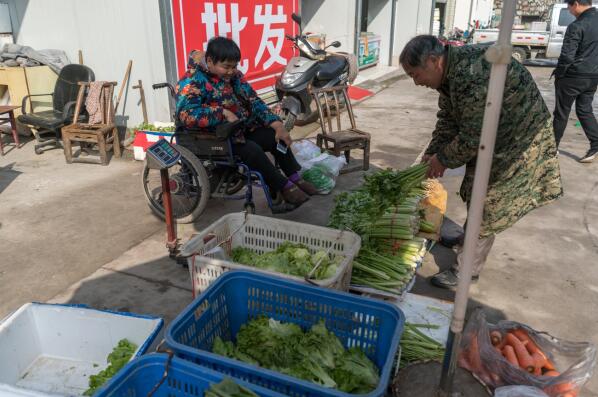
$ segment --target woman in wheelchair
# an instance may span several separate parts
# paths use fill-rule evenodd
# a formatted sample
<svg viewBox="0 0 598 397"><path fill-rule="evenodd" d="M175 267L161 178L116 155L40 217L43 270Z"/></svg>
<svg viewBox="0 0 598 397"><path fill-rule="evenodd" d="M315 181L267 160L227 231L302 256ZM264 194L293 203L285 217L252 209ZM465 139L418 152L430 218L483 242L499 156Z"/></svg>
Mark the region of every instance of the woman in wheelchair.
<svg viewBox="0 0 598 397"><path fill-rule="evenodd" d="M290 148L292 142L279 117L275 115L259 97L236 67L241 58L240 49L234 41L223 37L215 37L209 41L205 54L196 50L191 52L187 71L177 85L176 116L178 126L190 130L197 130L215 134L216 127L224 123L241 120L243 125L232 137L233 151L249 168L262 174L271 192L280 192L287 203L298 206L308 200L309 196L318 193L314 186L301 178L298 172L300 168ZM274 157L285 175L281 174L265 153L270 152ZM288 148L285 153L277 149L279 142Z"/></svg>

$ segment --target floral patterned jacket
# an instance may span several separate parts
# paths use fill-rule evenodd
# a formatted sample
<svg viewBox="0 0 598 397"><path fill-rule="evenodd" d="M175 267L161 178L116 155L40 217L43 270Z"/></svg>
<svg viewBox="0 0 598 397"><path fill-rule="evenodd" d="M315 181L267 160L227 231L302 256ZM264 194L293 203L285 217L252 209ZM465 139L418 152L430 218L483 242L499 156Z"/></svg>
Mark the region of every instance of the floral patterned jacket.
<svg viewBox="0 0 598 397"><path fill-rule="evenodd" d="M244 127L234 138L237 143L245 142L244 134L259 127L268 126L272 123L280 120L257 95L239 70L228 82L210 73L205 64L204 53L196 50L190 53L187 71L178 83L176 89L176 120L177 126L186 129L203 131L207 133L215 133L215 129L218 125L227 122L223 114L223 109L227 109L235 114L239 119L244 120Z"/></svg>

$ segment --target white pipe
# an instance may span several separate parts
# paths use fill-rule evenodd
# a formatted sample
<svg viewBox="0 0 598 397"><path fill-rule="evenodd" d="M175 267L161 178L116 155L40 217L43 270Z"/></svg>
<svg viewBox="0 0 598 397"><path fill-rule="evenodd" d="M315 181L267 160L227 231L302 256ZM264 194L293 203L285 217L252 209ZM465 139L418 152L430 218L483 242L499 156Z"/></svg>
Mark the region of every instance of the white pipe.
<svg viewBox="0 0 598 397"><path fill-rule="evenodd" d="M497 44L488 49L486 55L487 60L492 63L481 136L476 163L475 176L467 221L463 258L463 263L459 270L459 282L457 288L451 328L453 332L458 333L463 330L464 320L467 305L472 273L472 267L481 225L496 137L501 111L508 64L510 63L512 51L511 44L511 36L516 7L516 0L505 0L502 13L501 25Z"/></svg>
<svg viewBox="0 0 598 397"><path fill-rule="evenodd" d="M474 181L470 202L465 237L463 261L459 269L459 277L452 318L438 392L438 396L445 397L452 395L452 388L460 342L464 325L464 320L468 302L474 256L480 232L497 131L499 124L508 65L511 61L512 49L510 42L516 7L516 0L505 0L503 5L502 18L498 42L486 51L486 58L492 65L489 82L480 141L478 151Z"/></svg>
<svg viewBox="0 0 598 397"><path fill-rule="evenodd" d="M512 51L511 44L511 36L516 7L516 0L505 0L502 13L502 17L498 40L496 44L487 50L486 57L492 65L481 135L476 164L475 175L467 221L463 258L463 263L459 270L459 280L455 300L451 329L455 333L460 333L463 328L471 281L473 263L481 227L482 219L498 126L499 124L508 65L511 60Z"/></svg>

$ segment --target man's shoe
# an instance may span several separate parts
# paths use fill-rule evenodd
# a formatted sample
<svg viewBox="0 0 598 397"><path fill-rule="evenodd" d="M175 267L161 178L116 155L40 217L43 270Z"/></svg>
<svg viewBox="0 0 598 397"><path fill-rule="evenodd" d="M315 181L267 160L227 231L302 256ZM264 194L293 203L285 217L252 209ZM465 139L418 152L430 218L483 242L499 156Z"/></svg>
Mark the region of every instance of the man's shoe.
<svg viewBox="0 0 598 397"><path fill-rule="evenodd" d="M464 234L460 234L456 236L441 236L439 243L444 246L450 249L458 245L463 245L464 241Z"/></svg>
<svg viewBox="0 0 598 397"><path fill-rule="evenodd" d="M459 277L457 271L452 268L436 274L431 278L431 284L437 287L447 289L453 289L457 287ZM478 282L479 276L472 276L472 283Z"/></svg>
<svg viewBox="0 0 598 397"><path fill-rule="evenodd" d="M282 191L282 195L285 201L290 204L294 205L297 207L309 200L309 196L304 192L300 188L293 184L293 185L289 187L285 187Z"/></svg>
<svg viewBox="0 0 598 397"><path fill-rule="evenodd" d="M296 182L294 182L301 190L310 196L313 196L318 194L319 192L318 191L313 184L303 179L300 179Z"/></svg>
<svg viewBox="0 0 598 397"><path fill-rule="evenodd" d="M598 154L598 149L591 149L578 161L581 163L590 163L595 159Z"/></svg>

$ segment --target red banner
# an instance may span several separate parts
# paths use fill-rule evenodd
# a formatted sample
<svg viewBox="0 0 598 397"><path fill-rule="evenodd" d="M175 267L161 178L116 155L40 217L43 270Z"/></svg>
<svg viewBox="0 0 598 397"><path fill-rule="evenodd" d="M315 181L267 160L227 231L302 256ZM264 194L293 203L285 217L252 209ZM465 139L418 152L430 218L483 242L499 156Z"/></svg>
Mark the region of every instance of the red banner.
<svg viewBox="0 0 598 397"><path fill-rule="evenodd" d="M294 53L292 43L285 39L285 34L297 35L297 26L291 18L291 14L298 11L298 0L172 0L172 8L176 48L177 66L180 77L186 69L188 53L194 49L205 50L208 40L215 36L224 36L232 39L241 47L242 58L238 68L243 72L256 90L265 90L274 85L275 76L280 74Z"/></svg>

